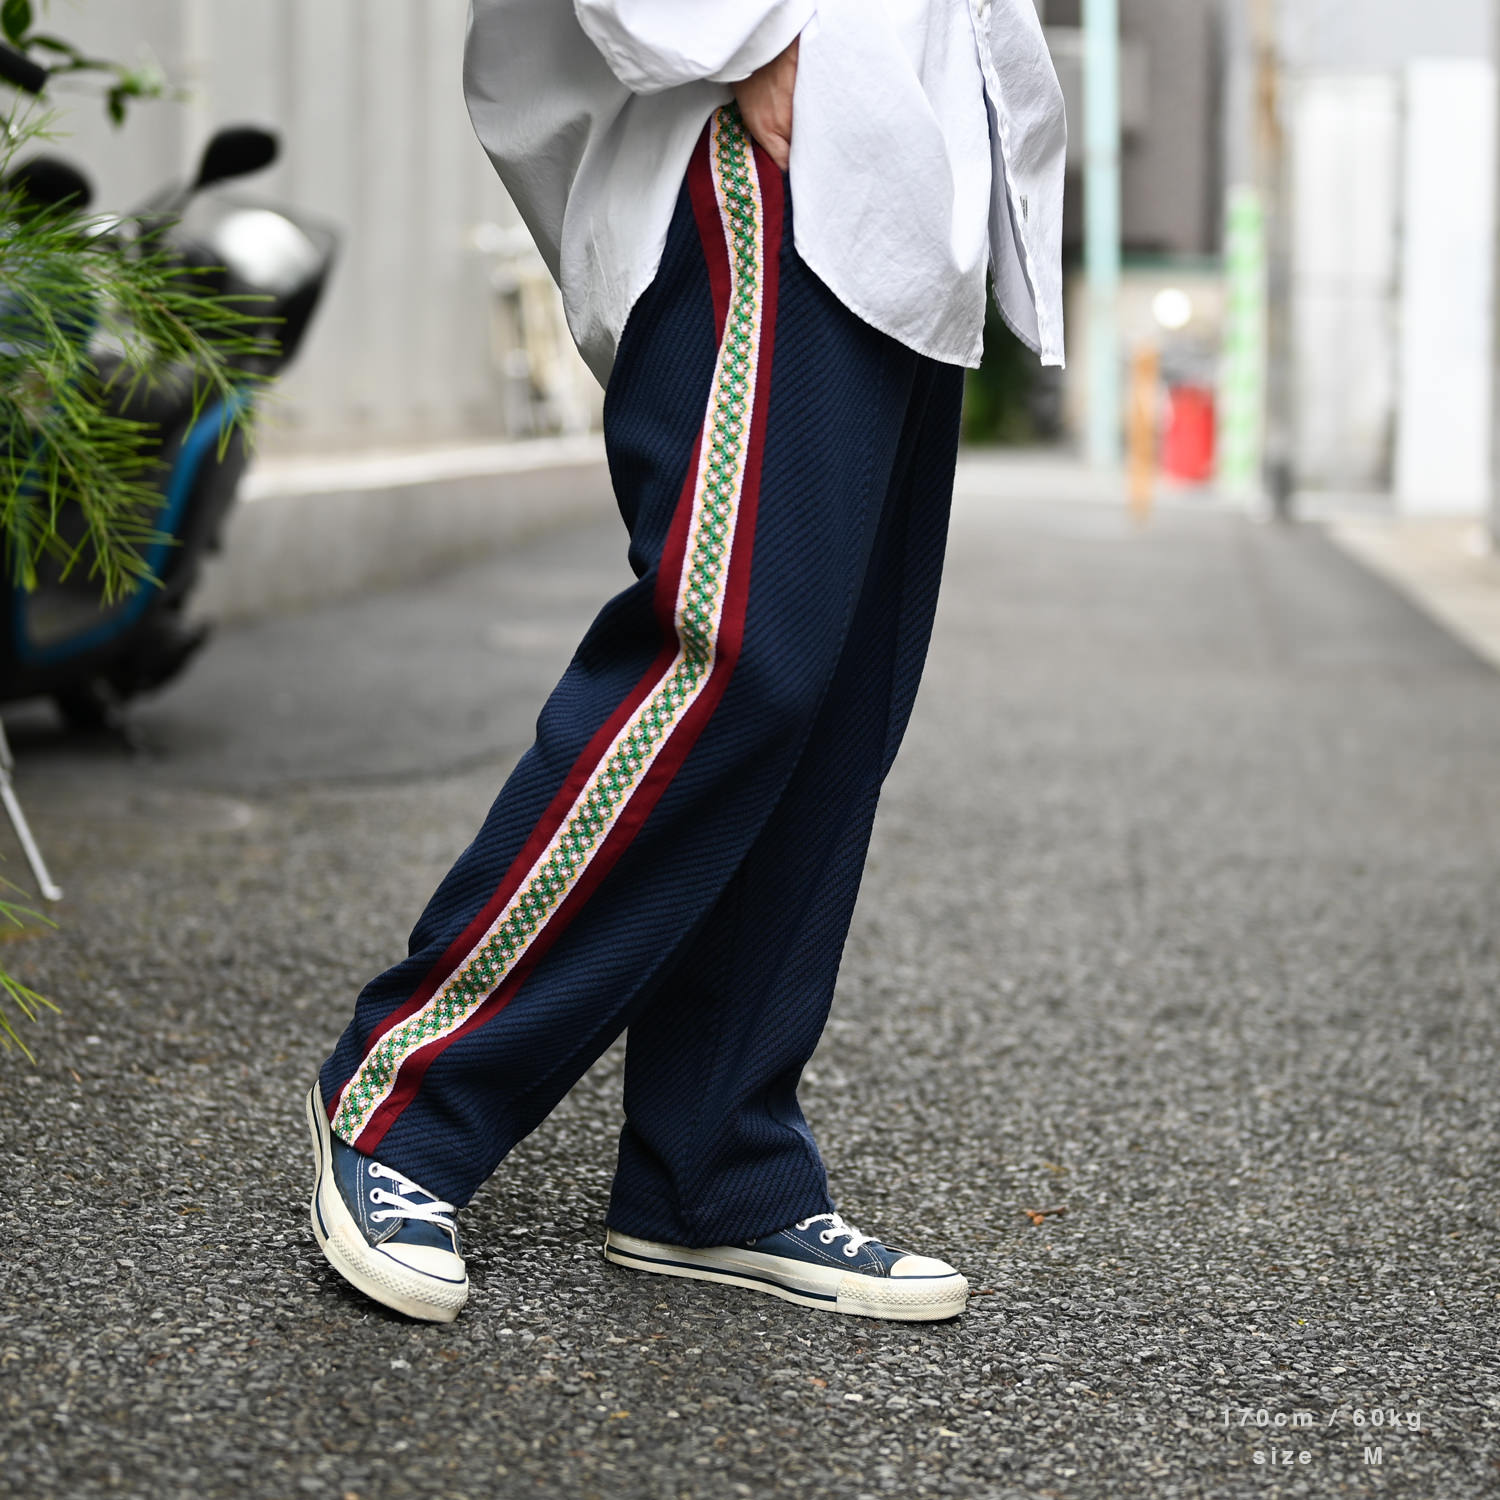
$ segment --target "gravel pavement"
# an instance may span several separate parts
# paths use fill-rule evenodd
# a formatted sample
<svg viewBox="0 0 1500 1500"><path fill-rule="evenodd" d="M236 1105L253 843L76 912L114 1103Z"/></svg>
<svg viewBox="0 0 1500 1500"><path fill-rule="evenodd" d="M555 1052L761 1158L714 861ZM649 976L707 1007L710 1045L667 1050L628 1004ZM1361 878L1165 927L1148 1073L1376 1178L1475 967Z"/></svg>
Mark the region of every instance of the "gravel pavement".
<svg viewBox="0 0 1500 1500"><path fill-rule="evenodd" d="M364 979L393 958L429 889L472 832L594 605L626 577L620 536L608 527L552 537L427 587L224 633L188 680L140 714L144 753L64 744L41 712L10 716L25 799L67 894L55 935L29 929L0 947L0 961L60 1001L64 1013L30 1029L39 1063L0 1057L0 1494L71 1497L804 1497L1479 1497L1500 1494L1500 1297L1496 1170L1500 1133L1500 678L1314 533L1177 508L1135 533L1111 507L997 499L973 483L960 511L931 672L885 801L831 1025L803 1091L847 1216L897 1244L954 1260L978 1290L962 1320L925 1327L829 1317L755 1296L608 1267L598 1252L619 1113L620 1056L612 1051L502 1168L464 1216L474 1295L451 1328L414 1326L363 1301L325 1269L305 1220L309 1172L300 1098Z"/></svg>

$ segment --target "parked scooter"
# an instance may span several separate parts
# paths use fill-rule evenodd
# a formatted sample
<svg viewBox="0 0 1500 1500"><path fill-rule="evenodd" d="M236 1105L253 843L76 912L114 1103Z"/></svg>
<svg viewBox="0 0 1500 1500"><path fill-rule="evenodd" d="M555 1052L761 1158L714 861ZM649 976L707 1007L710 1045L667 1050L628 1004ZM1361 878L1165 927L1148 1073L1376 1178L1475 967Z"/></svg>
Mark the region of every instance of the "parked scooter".
<svg viewBox="0 0 1500 1500"><path fill-rule="evenodd" d="M185 609L207 554L217 549L247 462L243 430L226 419L243 415L299 349L333 264L337 240L328 227L278 206L205 192L268 167L279 153L277 136L256 127L230 127L211 138L192 182L161 189L131 218L161 229L157 242L210 291L240 298L257 325L247 327L264 351L236 359L234 369L244 377L230 397L195 410L193 369L167 369L150 383L117 382L114 410L153 427L162 504L150 520L162 539L144 554L156 583L145 583L105 606L85 564L67 575L55 564L43 564L35 589L22 589L0 569L0 702L50 697L70 728L97 729L119 725L124 703L177 677L205 642L208 626L188 622ZM22 163L14 172L31 199L86 209L93 193L82 173L54 157ZM0 800L10 813L45 895L55 892L14 803L9 783L9 754L0 727ZM45 70L0 46L0 78L36 93L46 82ZM67 541L82 537L79 517L64 517L60 527ZM106 383L116 357L102 348L95 357Z"/></svg>
<svg viewBox="0 0 1500 1500"><path fill-rule="evenodd" d="M0 701L49 696L72 728L100 728L114 721L125 702L174 678L206 640L207 626L187 623L184 610L206 554L217 549L246 464L244 435L237 426L223 439L230 413L224 400L194 410L194 371L184 367L164 371L149 385L119 381L111 398L120 413L151 425L159 455L161 507L151 520L163 539L144 556L157 583L144 584L105 607L86 568L43 567L34 590L0 586ZM156 193L133 217L166 225L160 243L213 292L251 299L241 304L262 325L248 330L264 340L265 352L237 360L245 379L228 401L245 409L296 354L318 302L332 264L335 237L325 228L277 207L236 199L199 197L205 190L263 169L278 155L277 138L262 129L239 127L222 130L209 142L194 182ZM32 195L49 194L79 203L88 187L81 177L69 183L65 164L47 158L16 169ZM102 350L96 359L106 382L118 357Z"/></svg>

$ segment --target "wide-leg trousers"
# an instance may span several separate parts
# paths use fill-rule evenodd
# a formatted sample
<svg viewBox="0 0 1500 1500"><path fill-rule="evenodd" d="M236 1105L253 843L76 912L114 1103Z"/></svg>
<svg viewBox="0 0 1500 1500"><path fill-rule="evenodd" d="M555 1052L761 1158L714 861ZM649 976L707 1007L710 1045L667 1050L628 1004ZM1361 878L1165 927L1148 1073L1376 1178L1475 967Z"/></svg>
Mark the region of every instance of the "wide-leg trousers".
<svg viewBox="0 0 1500 1500"><path fill-rule="evenodd" d="M905 728L927 650L941 571L957 443L963 371L920 356L864 323L838 301L796 254L786 180L728 107L711 118L688 171L657 276L630 314L606 395L604 436L636 581L603 607L541 713L534 742L414 927L407 957L367 985L320 1081L338 1136L460 1206L626 1026L625 1117L608 1222L630 1235L694 1247L755 1238L832 1207L823 1163L797 1101L798 1079L824 1028L881 789Z"/></svg>

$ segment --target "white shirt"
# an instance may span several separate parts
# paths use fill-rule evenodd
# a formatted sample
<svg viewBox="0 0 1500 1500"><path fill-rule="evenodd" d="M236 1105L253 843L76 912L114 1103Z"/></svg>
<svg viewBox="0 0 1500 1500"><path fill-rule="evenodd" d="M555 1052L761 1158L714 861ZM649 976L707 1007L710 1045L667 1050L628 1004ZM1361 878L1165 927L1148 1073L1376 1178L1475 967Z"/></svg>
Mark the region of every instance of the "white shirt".
<svg viewBox="0 0 1500 1500"><path fill-rule="evenodd" d="M605 381L628 313L656 274L683 176L704 123L732 95L729 88L801 37L789 171L796 247L805 262L852 312L908 347L946 363L975 366L981 355L987 263L1002 315L1045 364L1063 363L1060 249L1065 138L1062 98L1032 0L471 0L464 87L474 127L561 288L571 331L591 369Z"/></svg>

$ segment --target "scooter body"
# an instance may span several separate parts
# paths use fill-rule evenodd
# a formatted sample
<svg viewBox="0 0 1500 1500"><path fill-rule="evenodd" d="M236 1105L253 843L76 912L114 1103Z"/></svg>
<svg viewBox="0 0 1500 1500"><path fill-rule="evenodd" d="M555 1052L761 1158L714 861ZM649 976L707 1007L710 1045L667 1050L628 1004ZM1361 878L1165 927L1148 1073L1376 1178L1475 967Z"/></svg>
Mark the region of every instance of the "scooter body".
<svg viewBox="0 0 1500 1500"><path fill-rule="evenodd" d="M276 156L276 139L267 132L241 127L220 132L209 145L194 183L161 191L136 216L163 225L162 245L196 280L214 292L247 299L242 305L257 321L265 352L238 361L243 380L228 399L196 405L194 371L175 368L133 388L122 380L113 399L120 413L150 425L156 450L156 486L162 499L150 521L160 538L143 556L153 578L106 606L86 566L45 568L32 590L0 580L0 702L49 696L72 727L97 728L110 723L125 702L175 678L207 638L207 626L188 623L186 607L207 555L217 550L247 462L244 423L259 396L296 354L320 299L335 256L336 237L325 225L275 205L204 190L267 165ZM107 383L111 355L102 350L96 357ZM63 516L63 536L77 517Z"/></svg>

